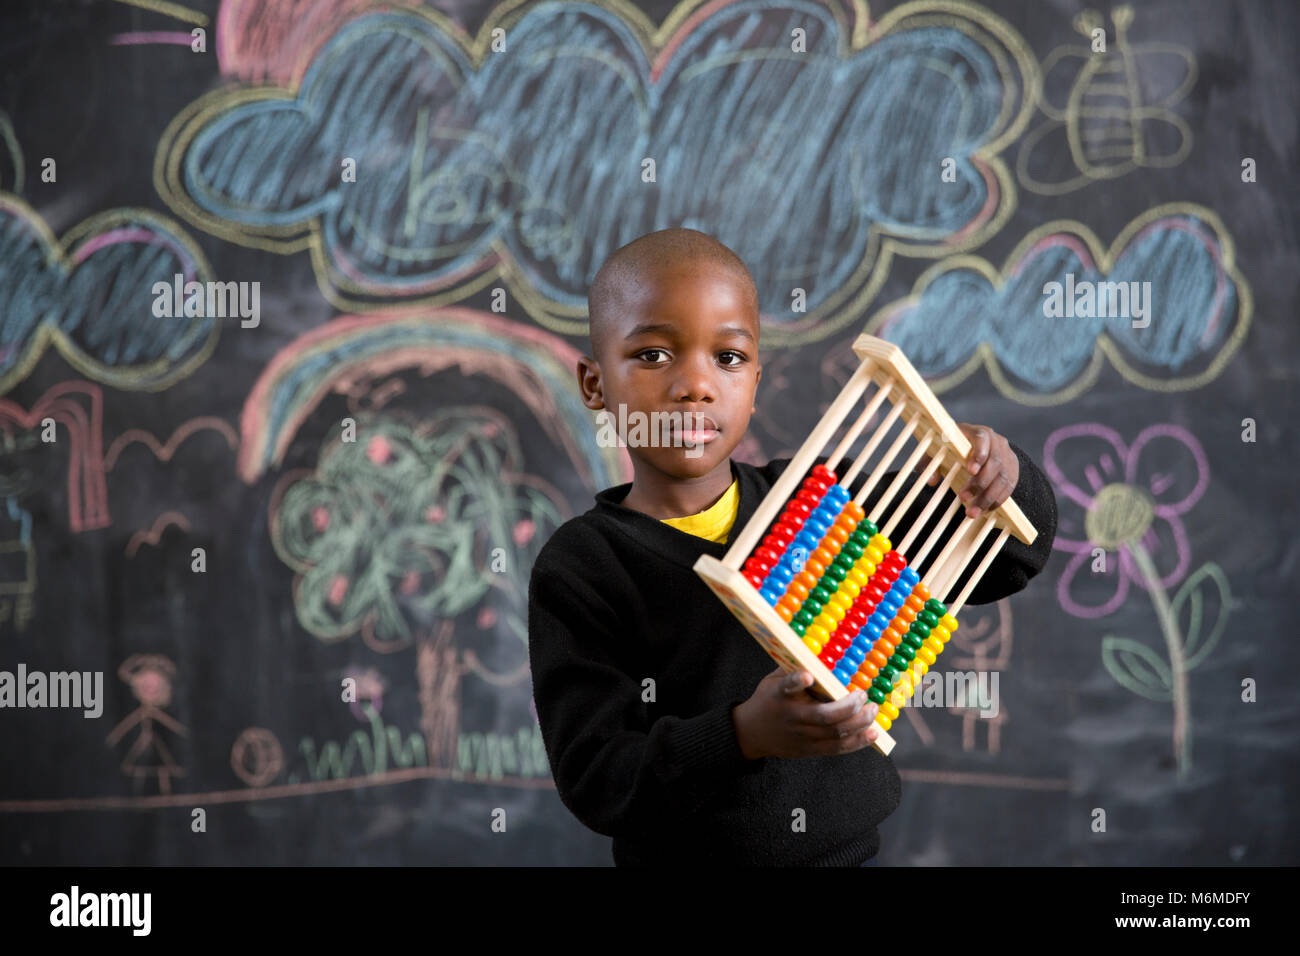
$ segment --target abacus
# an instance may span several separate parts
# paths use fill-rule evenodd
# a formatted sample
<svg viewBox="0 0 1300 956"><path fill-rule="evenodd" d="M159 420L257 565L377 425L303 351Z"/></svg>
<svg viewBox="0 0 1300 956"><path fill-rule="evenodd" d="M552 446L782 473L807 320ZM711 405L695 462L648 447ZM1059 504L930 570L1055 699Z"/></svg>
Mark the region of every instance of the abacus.
<svg viewBox="0 0 1300 956"><path fill-rule="evenodd" d="M812 673L811 695L837 701L859 687L878 705L876 749L888 756L896 743L887 731L959 625L955 617L1010 535L1030 545L1038 533L1013 500L963 521L940 543L962 504L958 495L971 476L964 468L971 444L897 346L864 333L852 345L860 365L720 560L707 555L699 558L693 568L787 673L802 669ZM862 504L910 444L914 445L868 516ZM900 429L853 497L848 490L897 424ZM997 536L979 559L962 591L945 602L994 530ZM931 495L911 528L897 528L920 495ZM936 511L947 503L943 516L925 541L912 553L913 544ZM831 443L858 406L862 408L832 447ZM841 482L835 471L843 461L852 461ZM889 407L872 431L866 430L887 402ZM928 481L941 469L944 477L932 488ZM911 486L896 505L890 506L910 479ZM903 536L896 547L888 537L897 530ZM830 445L824 464L814 464ZM917 467L928 454L928 466Z"/></svg>

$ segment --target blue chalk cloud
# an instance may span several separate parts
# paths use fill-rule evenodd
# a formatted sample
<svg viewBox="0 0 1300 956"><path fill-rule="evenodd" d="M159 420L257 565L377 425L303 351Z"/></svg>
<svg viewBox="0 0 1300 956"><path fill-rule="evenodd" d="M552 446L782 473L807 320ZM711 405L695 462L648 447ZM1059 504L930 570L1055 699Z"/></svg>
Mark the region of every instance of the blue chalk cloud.
<svg viewBox="0 0 1300 956"><path fill-rule="evenodd" d="M1133 384L1160 390L1195 387L1213 378L1239 345L1249 324L1252 299L1248 283L1235 266L1232 244L1215 215L1208 210L1177 206L1152 210L1130 225L1109 253L1082 225L1070 230L1039 230L1019 245L1000 274L985 261L962 255L939 264L922 276L912 296L886 306L869 321L865 330L898 344L937 391L952 387L984 363L1002 392L1027 403L1066 401L1089 386L1106 358ZM1128 312L1114 314L1123 303L1118 286L1101 284L1126 284ZM1074 305L1059 315L1052 297L1058 293L1060 302Z"/></svg>
<svg viewBox="0 0 1300 956"><path fill-rule="evenodd" d="M541 3L506 23L506 50L475 57L417 12L384 12L351 20L319 52L296 91L239 90L211 100L159 147L176 174L164 198L202 227L250 244L294 252L310 235L328 288L349 308L471 287L475 277L501 265L529 292L525 306L553 328L572 333L581 325L587 287L609 252L641 234L672 225L697 225L733 247L751 268L774 331L807 340L829 333L822 305L864 286L879 260L884 235L906 252L974 242L1006 205L996 154L1025 113L1025 72L1037 69L1031 59L1001 45L980 7L935 18L920 7L855 51L830 7L814 3L737 0L678 32L657 58L633 25L591 3ZM808 314L791 314L791 292L807 292ZM806 53L790 49L794 29L806 31ZM343 159L356 162L356 182L342 181ZM655 182L642 181L645 158L655 161ZM947 159L957 182L940 178Z"/></svg>

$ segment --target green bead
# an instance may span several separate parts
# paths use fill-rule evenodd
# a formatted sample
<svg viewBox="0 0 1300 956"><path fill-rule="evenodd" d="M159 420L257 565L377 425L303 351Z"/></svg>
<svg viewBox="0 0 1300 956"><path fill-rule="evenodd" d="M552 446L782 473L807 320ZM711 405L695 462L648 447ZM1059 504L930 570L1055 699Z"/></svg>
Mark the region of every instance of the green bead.
<svg viewBox="0 0 1300 956"><path fill-rule="evenodd" d="M892 682L887 680L881 676L879 676L872 681L871 687L880 690L885 693L889 693L893 688Z"/></svg>
<svg viewBox="0 0 1300 956"><path fill-rule="evenodd" d="M812 624L815 618L815 613L811 613L807 608L807 604L801 605L801 610L792 617L792 624L796 623L806 628L808 626Z"/></svg>
<svg viewBox="0 0 1300 956"><path fill-rule="evenodd" d="M865 529L868 539L876 535L879 529L873 522L868 519L863 521L859 528L861 529Z"/></svg>
<svg viewBox="0 0 1300 956"><path fill-rule="evenodd" d="M896 680L898 675L901 671L888 664L879 669L878 676L886 678L891 683Z"/></svg>
<svg viewBox="0 0 1300 956"><path fill-rule="evenodd" d="M825 605L825 601L820 601L810 596L804 603L801 608L801 613L807 612L810 618L809 625L823 609Z"/></svg>
<svg viewBox="0 0 1300 956"><path fill-rule="evenodd" d="M837 585L836 590L838 590L838 584L843 580L847 573L847 569L838 565L833 565L827 569L823 577L832 581Z"/></svg>
<svg viewBox="0 0 1300 956"><path fill-rule="evenodd" d="M850 535L850 542L864 548L869 542L871 536L860 527Z"/></svg>
<svg viewBox="0 0 1300 956"><path fill-rule="evenodd" d="M855 562L864 552L864 547L851 540L846 542L841 552L848 555Z"/></svg>
<svg viewBox="0 0 1300 956"><path fill-rule="evenodd" d="M835 592L835 589L826 587L825 584L819 582L818 586L814 588L809 597L809 601L817 601L822 607ZM825 581L824 575L822 581Z"/></svg>
<svg viewBox="0 0 1300 956"><path fill-rule="evenodd" d="M900 642L895 649L895 656L903 656L906 662L910 664L915 656L915 651L904 642Z"/></svg>
<svg viewBox="0 0 1300 956"><path fill-rule="evenodd" d="M871 687L868 691L868 698L873 702L879 705L886 702L888 695L877 688Z"/></svg>
<svg viewBox="0 0 1300 956"><path fill-rule="evenodd" d="M902 637L902 642L914 650L918 650L924 644L924 637L918 635L910 632Z"/></svg>
<svg viewBox="0 0 1300 956"><path fill-rule="evenodd" d="M933 598L925 602L925 609L933 613L938 617L942 617L946 612L946 608L944 604Z"/></svg>
<svg viewBox="0 0 1300 956"><path fill-rule="evenodd" d="M842 550L832 562L831 568L837 568L845 572L852 568L855 559L849 554Z"/></svg>
<svg viewBox="0 0 1300 956"><path fill-rule="evenodd" d="M932 629L928 626L914 622L908 633L913 635L917 635L922 641L929 636Z"/></svg>
<svg viewBox="0 0 1300 956"><path fill-rule="evenodd" d="M914 625L919 622L925 625L927 629L933 628L934 625L938 623L939 617L928 610L923 610L917 616L914 622Z"/></svg>

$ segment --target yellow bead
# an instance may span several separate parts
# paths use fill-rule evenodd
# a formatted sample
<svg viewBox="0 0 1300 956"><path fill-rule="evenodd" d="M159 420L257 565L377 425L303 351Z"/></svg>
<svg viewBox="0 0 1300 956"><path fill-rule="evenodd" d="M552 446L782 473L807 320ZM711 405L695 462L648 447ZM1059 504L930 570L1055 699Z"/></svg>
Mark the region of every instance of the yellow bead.
<svg viewBox="0 0 1300 956"><path fill-rule="evenodd" d="M958 629L958 621L950 614L946 614L941 618L939 623L945 627L950 634Z"/></svg>
<svg viewBox="0 0 1300 956"><path fill-rule="evenodd" d="M883 704L879 705L880 713L882 713L891 721L897 718L899 714L898 708L890 702L886 700Z"/></svg>
<svg viewBox="0 0 1300 956"><path fill-rule="evenodd" d="M928 648L937 656L943 649L943 642L932 633L931 636L927 637L924 642L924 647Z"/></svg>
<svg viewBox="0 0 1300 956"><path fill-rule="evenodd" d="M873 545L869 545L864 552L864 556L872 565L877 565L883 558L884 553L878 548Z"/></svg>
<svg viewBox="0 0 1300 956"><path fill-rule="evenodd" d="M931 637L937 637L944 645L951 639L951 632L941 623L934 625L931 631Z"/></svg>
<svg viewBox="0 0 1300 956"><path fill-rule="evenodd" d="M869 582L872 571L866 570L863 562L859 561L853 567L848 576L860 588L866 586Z"/></svg>
<svg viewBox="0 0 1300 956"><path fill-rule="evenodd" d="M888 717L878 713L876 720L877 725L884 731L888 731L892 725L892 720Z"/></svg>
<svg viewBox="0 0 1300 956"><path fill-rule="evenodd" d="M829 604L823 609L823 614L828 614L836 625L842 620L846 612L844 608L833 604Z"/></svg>
<svg viewBox="0 0 1300 956"><path fill-rule="evenodd" d="M815 655L820 653L824 645L824 644L812 638L805 634L802 640L806 647Z"/></svg>
<svg viewBox="0 0 1300 956"><path fill-rule="evenodd" d="M827 634L827 640L834 631L838 622L834 620L831 609L827 608L817 615L814 621L814 626L817 626L825 630Z"/></svg>
<svg viewBox="0 0 1300 956"><path fill-rule="evenodd" d="M852 601L844 592L838 591L828 600L828 606L833 606L839 608L846 612L852 604Z"/></svg>
<svg viewBox="0 0 1300 956"><path fill-rule="evenodd" d="M887 554L892 548L892 544L890 540L882 534L877 534L872 538L870 543L881 550L882 552Z"/></svg>
<svg viewBox="0 0 1300 956"><path fill-rule="evenodd" d="M917 652L917 657L924 661L927 665L931 665L935 663L936 657L935 653L929 648L923 645Z"/></svg>
<svg viewBox="0 0 1300 956"><path fill-rule="evenodd" d="M815 621L806 628L804 637L823 645L829 640L830 634Z"/></svg>
<svg viewBox="0 0 1300 956"><path fill-rule="evenodd" d="M846 577L840 586L843 593L847 594L850 599L856 598L861 590L862 586L851 577Z"/></svg>

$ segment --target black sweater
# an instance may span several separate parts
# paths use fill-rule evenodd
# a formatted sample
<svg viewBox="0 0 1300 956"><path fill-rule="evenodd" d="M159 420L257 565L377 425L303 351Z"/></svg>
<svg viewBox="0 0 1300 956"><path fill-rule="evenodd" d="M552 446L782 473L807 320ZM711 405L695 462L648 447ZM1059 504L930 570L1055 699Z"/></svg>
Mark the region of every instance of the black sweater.
<svg viewBox="0 0 1300 956"><path fill-rule="evenodd" d="M892 761L870 746L839 756L746 760L740 752L731 713L777 665L692 570L701 553L722 557L728 546L691 535L621 504L631 485L625 484L598 492L594 508L562 525L542 548L532 571L529 592L529 649L535 702L545 748L561 801L587 828L612 837L615 864L856 866L878 853L878 825L900 802L902 784ZM1012 444L1021 468L1013 498L1040 533L1031 547L1011 536L966 603L987 604L1021 590L1046 564L1056 529L1056 502L1048 479L1023 451ZM761 468L733 461L732 472L740 481L739 511L728 540L734 540L789 460L780 458ZM922 494L901 528L908 528L928 497ZM887 478L865 499L867 511L888 484ZM804 827L793 826L801 809Z"/></svg>

